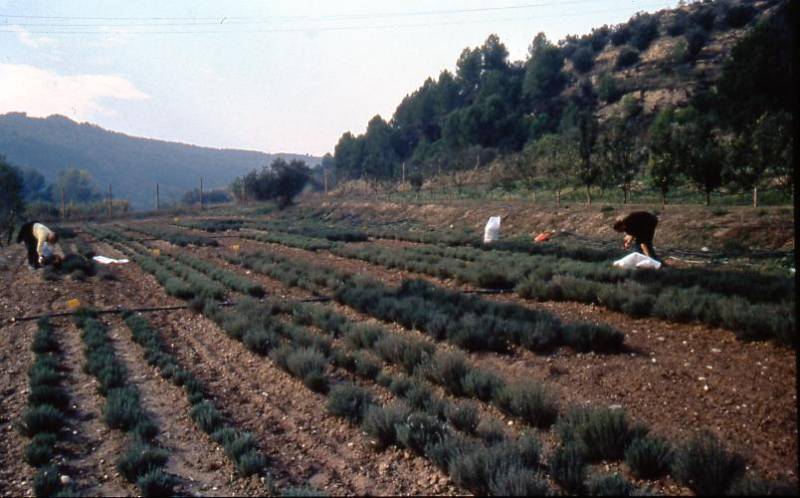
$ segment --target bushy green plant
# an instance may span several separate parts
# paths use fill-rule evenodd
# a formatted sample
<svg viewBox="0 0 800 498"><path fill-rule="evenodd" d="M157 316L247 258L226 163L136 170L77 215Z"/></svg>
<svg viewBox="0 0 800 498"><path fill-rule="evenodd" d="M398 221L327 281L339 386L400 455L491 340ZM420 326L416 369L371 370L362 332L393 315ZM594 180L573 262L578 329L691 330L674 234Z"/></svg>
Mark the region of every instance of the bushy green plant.
<svg viewBox="0 0 800 498"><path fill-rule="evenodd" d="M445 433L445 430L441 423L435 418L423 413L415 412L406 417L402 423L395 425L397 442L410 450L422 455L427 445L433 444L441 440Z"/></svg>
<svg viewBox="0 0 800 498"><path fill-rule="evenodd" d="M64 413L50 405L44 404L28 408L24 413L22 419L22 432L30 438L40 433L58 433L64 424Z"/></svg>
<svg viewBox="0 0 800 498"><path fill-rule="evenodd" d="M655 479L663 475L668 472L672 463L673 456L671 447L667 441L663 439L654 437L635 438L631 443L625 452L625 459L633 475L641 479Z"/></svg>
<svg viewBox="0 0 800 498"><path fill-rule="evenodd" d="M553 394L539 384L527 382L518 382L506 386L498 393L496 400L501 409L514 416L518 417L534 427L545 428L550 426L554 423L558 413L558 407Z"/></svg>
<svg viewBox="0 0 800 498"><path fill-rule="evenodd" d="M452 403L447 405L444 413L447 420L455 429L470 434L474 434L478 428L479 420L479 413L477 407L474 403L466 402L461 402L457 403Z"/></svg>
<svg viewBox="0 0 800 498"><path fill-rule="evenodd" d="M705 496L725 494L732 484L744 474L745 462L740 455L730 453L712 433L703 431L694 436L676 452L673 468L673 474L679 481L690 488L698 495Z"/></svg>
<svg viewBox="0 0 800 498"><path fill-rule="evenodd" d="M621 459L624 455L625 449L637 433L629 425L627 417L624 411L604 408L585 408L581 407L572 409L559 421L558 428L562 441L573 441L583 449L588 460L592 461Z"/></svg>
<svg viewBox="0 0 800 498"><path fill-rule="evenodd" d="M770 481L747 477L738 480L732 485L728 491L728 495L733 496L798 496L798 491L797 485L789 482Z"/></svg>
<svg viewBox="0 0 800 498"><path fill-rule="evenodd" d="M377 450L381 450L397 442L396 426L403 423L410 413L408 407L402 404L390 404L392 405L380 406L370 405L366 413L362 422L362 428L370 437Z"/></svg>
<svg viewBox="0 0 800 498"><path fill-rule="evenodd" d="M348 382L343 382L332 387L328 395L328 409L332 414L346 419L355 424L360 423L367 410L372 403L372 397L367 391L360 387Z"/></svg>
<svg viewBox="0 0 800 498"><path fill-rule="evenodd" d="M471 369L464 377L462 382L465 395L484 401L489 401L497 398L499 394L503 389L505 385L504 381L498 376L488 371L477 369Z"/></svg>
<svg viewBox="0 0 800 498"><path fill-rule="evenodd" d="M547 482L542 475L527 468L514 467L505 472L493 477L489 485L489 490L492 496L514 496L518 497L529 496L548 496L553 493Z"/></svg>
<svg viewBox="0 0 800 498"><path fill-rule="evenodd" d="M267 464L266 456L255 450L250 450L240 455L240 456L236 461L236 467L238 472L243 476L247 476L261 473Z"/></svg>
<svg viewBox="0 0 800 498"><path fill-rule="evenodd" d="M208 434L211 434L223 426L224 420L222 416L216 408L211 402L206 400L199 403L193 406L190 411L190 416L201 429Z"/></svg>
<svg viewBox="0 0 800 498"><path fill-rule="evenodd" d="M33 484L34 495L39 498L53 496L61 489L61 484L59 472L57 467L52 465L39 468L34 475Z"/></svg>
<svg viewBox="0 0 800 498"><path fill-rule="evenodd" d="M583 492L586 476L587 468L583 450L576 443L568 443L567 445L557 447L549 459L549 466L550 474L554 481L569 491L579 493Z"/></svg>
<svg viewBox="0 0 800 498"><path fill-rule="evenodd" d="M631 496L635 494L636 489L631 483L618 474L606 475L596 476L590 479L587 485L587 494L591 496Z"/></svg>
<svg viewBox="0 0 800 498"><path fill-rule="evenodd" d="M327 361L321 352L313 348L301 348L290 353L286 358L286 367L289 372L296 377L302 380L305 385L311 389L318 392L326 392L328 387L328 381L325 372Z"/></svg>
<svg viewBox="0 0 800 498"><path fill-rule="evenodd" d="M66 409L69 403L69 395L63 387L50 385L38 385L31 388L28 397L28 406L50 405L60 410Z"/></svg>
<svg viewBox="0 0 800 498"><path fill-rule="evenodd" d="M565 345L569 346L580 352L586 352L591 351L603 353L616 353L622 351L624 342L624 334L618 330L610 326L603 324L596 325L586 322L573 322L562 327L562 339Z"/></svg>
<svg viewBox="0 0 800 498"><path fill-rule="evenodd" d="M161 469L166 464L168 457L168 453L164 450L145 443L133 443L118 460L116 466L121 475L130 482L136 482L142 476L153 471Z"/></svg>
<svg viewBox="0 0 800 498"><path fill-rule="evenodd" d="M442 386L449 392L456 396L463 396L465 393L463 384L463 380L471 369L464 354L457 352L440 352L435 354L427 364L425 368L426 376L436 383Z"/></svg>
<svg viewBox="0 0 800 498"><path fill-rule="evenodd" d="M381 367L380 363L376 360L363 352L357 352L353 355L354 361L355 373L359 376L370 380L374 380L380 371Z"/></svg>
<svg viewBox="0 0 800 498"><path fill-rule="evenodd" d="M128 387L116 388L108 392L107 399L103 414L105 423L110 427L127 431L133 428L141 421L147 417L141 407L139 394L134 388Z"/></svg>
<svg viewBox="0 0 800 498"><path fill-rule="evenodd" d="M45 432L40 432L35 435L29 444L25 449L24 457L26 462L31 466L38 467L51 461L54 453L54 449L57 439L56 434Z"/></svg>
<svg viewBox="0 0 800 498"><path fill-rule="evenodd" d="M177 483L176 479L159 468L149 471L137 478L135 482L143 497L156 497L171 496L173 493L173 489Z"/></svg>
<svg viewBox="0 0 800 498"><path fill-rule="evenodd" d="M619 70L627 68L635 64L639 61L639 52L632 48L628 47L624 47L619 53L616 60L615 67Z"/></svg>

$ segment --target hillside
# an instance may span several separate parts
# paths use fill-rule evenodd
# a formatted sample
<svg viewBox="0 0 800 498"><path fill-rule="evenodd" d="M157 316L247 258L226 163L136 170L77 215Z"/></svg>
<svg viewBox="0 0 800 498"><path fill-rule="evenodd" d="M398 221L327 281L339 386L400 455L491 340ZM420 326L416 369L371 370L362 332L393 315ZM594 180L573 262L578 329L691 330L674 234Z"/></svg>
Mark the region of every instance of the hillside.
<svg viewBox="0 0 800 498"><path fill-rule="evenodd" d="M712 192L754 192L771 188L787 199L791 194L792 106L794 90L790 48L794 36L795 4L782 0L722 0L714 2L696 2L652 13L640 12L623 24L599 26L585 34L549 41L543 32L534 35L526 61L509 61L509 52L498 36L492 33L481 46L465 48L457 59L455 72L445 70L405 97L389 119L374 115L363 134L343 133L334 151L335 176L339 180L367 180L375 189L380 183L391 187L404 178L424 178L427 187L458 171L491 171L491 176L522 188L555 191L579 187L591 201L592 192L620 188L626 197L632 189L648 190L665 198L681 189L701 193L709 204Z"/></svg>
<svg viewBox="0 0 800 498"><path fill-rule="evenodd" d="M61 170L71 167L89 170L103 191L111 183L115 197L129 200L135 209L153 208L156 182L160 184L161 199L165 202L177 201L183 193L198 186L199 178L203 176L205 188L225 187L235 177L269 164L274 158L301 159L313 166L320 161L317 157L293 154L270 154L254 151L209 148L172 142L134 137L104 129L88 123L78 123L63 116L54 115L47 118L32 118L23 113L0 114L0 153L16 166L33 168L42 173L49 182L53 181Z"/></svg>

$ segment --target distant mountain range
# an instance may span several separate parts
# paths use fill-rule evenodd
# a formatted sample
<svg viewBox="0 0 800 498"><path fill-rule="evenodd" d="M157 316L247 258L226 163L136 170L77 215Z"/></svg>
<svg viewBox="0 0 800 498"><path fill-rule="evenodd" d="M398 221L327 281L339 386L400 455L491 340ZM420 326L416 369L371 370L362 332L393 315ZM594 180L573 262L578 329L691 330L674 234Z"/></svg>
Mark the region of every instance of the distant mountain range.
<svg viewBox="0 0 800 498"><path fill-rule="evenodd" d="M134 209L149 209L154 207L156 182L159 186L162 203L178 200L184 192L198 187L201 176L206 189L225 187L236 177L269 164L278 156L288 160L299 159L314 167L321 158L308 155L279 153L275 154L233 149L220 149L135 137L107 130L89 123L78 123L64 116L54 115L44 118L32 118L23 113L0 114L0 153L14 166L34 168L42 173L48 182L54 181L60 171L70 167L88 170L93 176L102 192L111 184L115 198L130 200Z"/></svg>

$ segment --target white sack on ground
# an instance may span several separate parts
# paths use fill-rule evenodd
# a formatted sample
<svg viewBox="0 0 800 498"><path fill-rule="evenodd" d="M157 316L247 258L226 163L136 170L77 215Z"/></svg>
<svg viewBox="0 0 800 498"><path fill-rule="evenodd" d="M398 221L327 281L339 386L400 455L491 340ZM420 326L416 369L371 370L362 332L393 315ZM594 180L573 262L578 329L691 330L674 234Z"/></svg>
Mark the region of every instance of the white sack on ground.
<svg viewBox="0 0 800 498"><path fill-rule="evenodd" d="M501 216L494 216L490 217L485 227L484 238L484 243L488 243L493 242L499 240L500 230Z"/></svg>
<svg viewBox="0 0 800 498"><path fill-rule="evenodd" d="M613 262L613 266L628 269L632 268L659 269L662 263L641 253L634 252L625 257Z"/></svg>
<svg viewBox="0 0 800 498"><path fill-rule="evenodd" d="M103 256L98 255L93 257L93 260L98 263L106 265L113 264L124 264L130 261L127 259L116 259L110 258Z"/></svg>

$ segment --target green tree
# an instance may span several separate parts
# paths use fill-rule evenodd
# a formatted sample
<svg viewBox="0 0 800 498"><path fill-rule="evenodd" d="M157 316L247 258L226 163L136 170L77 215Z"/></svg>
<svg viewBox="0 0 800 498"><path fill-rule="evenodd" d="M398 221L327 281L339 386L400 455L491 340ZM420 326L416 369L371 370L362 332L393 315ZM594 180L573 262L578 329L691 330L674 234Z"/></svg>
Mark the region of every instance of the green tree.
<svg viewBox="0 0 800 498"><path fill-rule="evenodd" d="M745 130L734 136L727 150L727 172L732 183L742 191L753 191L753 208L758 206L758 188L771 178L776 179L791 193L793 141L791 130L792 117L788 112L783 111L775 113L764 113L755 123L753 127Z"/></svg>
<svg viewBox="0 0 800 498"><path fill-rule="evenodd" d="M612 118L606 123L598 141L598 155L605 178L621 186L623 193L623 199L624 205L628 203L629 194L632 182L640 172L645 155L643 147L635 126L635 121L629 118Z"/></svg>
<svg viewBox="0 0 800 498"><path fill-rule="evenodd" d="M50 194L48 190L44 176L38 171L32 168L24 168L20 170L23 186L23 197L26 202L43 201L51 201Z"/></svg>
<svg viewBox="0 0 800 498"><path fill-rule="evenodd" d="M563 56L560 49L548 41L544 33L538 33L529 48L529 58L526 63L523 84L523 93L534 102L548 99L560 93L566 82L566 78L562 70L564 62Z"/></svg>
<svg viewBox="0 0 800 498"><path fill-rule="evenodd" d="M651 124L648 132L649 140L647 145L648 151L648 182L661 193L662 205L666 205L668 193L675 187L681 176L681 169L684 156L678 133L680 124L676 116L676 110L672 107L659 112Z"/></svg>
<svg viewBox="0 0 800 498"><path fill-rule="evenodd" d="M13 232L16 220L20 217L24 209L23 198L23 182L19 171L6 162L5 157L0 154L0 242L2 242L4 233L7 234L5 238L7 244L11 242Z"/></svg>
<svg viewBox="0 0 800 498"><path fill-rule="evenodd" d="M97 187L90 172L86 170L73 168L69 168L60 172L54 186L55 190L55 194L59 199L62 194L65 202L79 204L95 202L101 200L103 196Z"/></svg>
<svg viewBox="0 0 800 498"><path fill-rule="evenodd" d="M526 147L525 156L531 159L525 166L530 169L526 174L529 178L538 177L542 178L555 190L557 206L561 206L561 193L564 188L574 182L576 167L579 163L577 142L565 134L547 134L532 144Z"/></svg>
<svg viewBox="0 0 800 498"><path fill-rule="evenodd" d="M689 107L676 112L677 125L674 131L674 142L683 172L699 191L704 192L706 205L710 205L710 194L722 185L725 159L717 130L693 107Z"/></svg>
<svg viewBox="0 0 800 498"><path fill-rule="evenodd" d="M479 85L482 66L482 56L480 48L473 49L465 48L462 52L456 64L456 80L459 84L460 88L460 94L463 101L470 102L474 99Z"/></svg>
<svg viewBox="0 0 800 498"><path fill-rule="evenodd" d="M587 204L591 205L592 201L591 192L591 187L596 184L602 172L601 169L595 160L595 152L599 131L599 125L596 117L592 109L585 109L578 112L576 118L576 126L570 133L576 140L579 159L579 167L577 173L577 177L581 185L585 186L586 192Z"/></svg>

